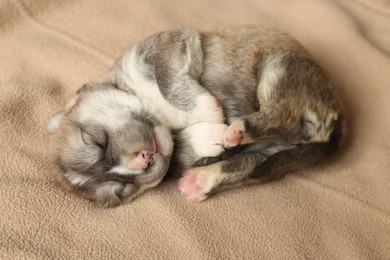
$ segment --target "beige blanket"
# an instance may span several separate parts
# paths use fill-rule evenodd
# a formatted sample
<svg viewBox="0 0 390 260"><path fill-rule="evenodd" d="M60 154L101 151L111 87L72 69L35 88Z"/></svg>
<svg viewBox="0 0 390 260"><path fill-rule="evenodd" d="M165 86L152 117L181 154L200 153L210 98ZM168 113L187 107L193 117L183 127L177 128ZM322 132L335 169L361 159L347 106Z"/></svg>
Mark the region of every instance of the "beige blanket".
<svg viewBox="0 0 390 260"><path fill-rule="evenodd" d="M169 1L105 0L66 1L58 0L1 0L0 6L0 259L274 259L390 259L390 0L321 1L317 0L212 0L173 0ZM105 72L118 56L133 43L157 31L177 26L191 26L203 30L249 23L255 23L278 27L294 36L305 46L327 73L344 100L349 129L345 145L335 158L321 166L291 174L279 181L257 186L241 188L218 194L201 203L186 201L179 193L176 182L168 181L129 204L113 209L103 210L57 187L51 176L45 124L52 114L63 107L67 99L85 82L101 80Z"/></svg>

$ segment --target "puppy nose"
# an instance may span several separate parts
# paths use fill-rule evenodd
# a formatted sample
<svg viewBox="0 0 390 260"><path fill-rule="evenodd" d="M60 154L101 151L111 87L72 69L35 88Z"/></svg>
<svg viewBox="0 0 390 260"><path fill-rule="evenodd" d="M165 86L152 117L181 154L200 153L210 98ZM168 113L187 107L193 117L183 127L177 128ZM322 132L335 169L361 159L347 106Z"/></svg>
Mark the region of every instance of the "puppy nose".
<svg viewBox="0 0 390 260"><path fill-rule="evenodd" d="M145 151L141 151L139 154L146 160L150 160L152 158L153 154L151 151L149 151L143 150Z"/></svg>
<svg viewBox="0 0 390 260"><path fill-rule="evenodd" d="M129 160L127 164L129 168L136 169L145 169L149 166L154 163L154 161L153 157L154 153L150 151L146 150L141 150L137 155L137 156Z"/></svg>

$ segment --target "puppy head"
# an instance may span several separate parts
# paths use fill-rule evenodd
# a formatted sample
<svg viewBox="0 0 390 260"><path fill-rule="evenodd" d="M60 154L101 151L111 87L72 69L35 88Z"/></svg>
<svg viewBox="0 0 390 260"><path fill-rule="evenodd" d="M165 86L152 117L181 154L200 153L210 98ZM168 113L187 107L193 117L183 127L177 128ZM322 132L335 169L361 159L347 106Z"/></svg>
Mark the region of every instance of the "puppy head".
<svg viewBox="0 0 390 260"><path fill-rule="evenodd" d="M101 207L115 207L125 199L132 199L144 190L156 186L166 174L173 147L172 138L168 130L149 114L147 107L135 96L109 85L90 84L80 89L75 97L67 106L65 110L56 114L50 121L47 128L48 132L52 134L52 151L54 156L55 172L56 177L64 187L83 197L91 200Z"/></svg>

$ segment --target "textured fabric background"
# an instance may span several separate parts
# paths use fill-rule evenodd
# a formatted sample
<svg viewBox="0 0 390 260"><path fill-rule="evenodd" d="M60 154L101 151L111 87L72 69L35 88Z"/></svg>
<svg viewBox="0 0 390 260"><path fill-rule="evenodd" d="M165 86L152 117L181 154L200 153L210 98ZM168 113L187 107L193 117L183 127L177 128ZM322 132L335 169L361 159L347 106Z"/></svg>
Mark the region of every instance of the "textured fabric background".
<svg viewBox="0 0 390 260"><path fill-rule="evenodd" d="M309 0L212 0L141 1L131 0L67 0L2 0L0 6L0 259L291 259L390 259L390 40L390 0L353 0L331 1ZM180 196L176 182L168 181L129 204L110 210L97 209L88 202L58 188L51 177L45 125L52 114L62 108L69 97L85 82L100 80L108 68L123 51L134 43L157 31L176 26L191 26L203 30L250 23L275 26L290 33L304 45L324 69L344 99L349 129L345 146L335 158L322 166L291 174L280 180L265 185L242 188L221 193L202 203L191 203Z"/></svg>

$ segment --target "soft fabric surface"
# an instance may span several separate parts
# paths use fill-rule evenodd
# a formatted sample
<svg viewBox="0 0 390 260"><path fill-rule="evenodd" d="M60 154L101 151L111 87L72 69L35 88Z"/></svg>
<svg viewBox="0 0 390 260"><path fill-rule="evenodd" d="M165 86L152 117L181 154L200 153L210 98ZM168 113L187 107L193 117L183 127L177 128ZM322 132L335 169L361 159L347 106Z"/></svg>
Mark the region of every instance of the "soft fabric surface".
<svg viewBox="0 0 390 260"><path fill-rule="evenodd" d="M106 0L95 1L3 0L0 4L0 139L0 259L290 259L390 259L390 85L390 0L352 0L346 1L288 0L269 1L265 0L166 1ZM118 56L133 43L157 31L177 26L190 26L205 30L248 23L275 26L291 34L305 46L327 73L344 100L349 129L344 147L335 158L321 166L291 174L280 180L264 185L241 188L218 194L201 203L186 201L179 193L176 182L168 181L129 204L110 210L97 209L90 203L64 191L56 186L51 175L45 125L51 115L63 107L66 101L84 82L101 80L105 72Z"/></svg>

